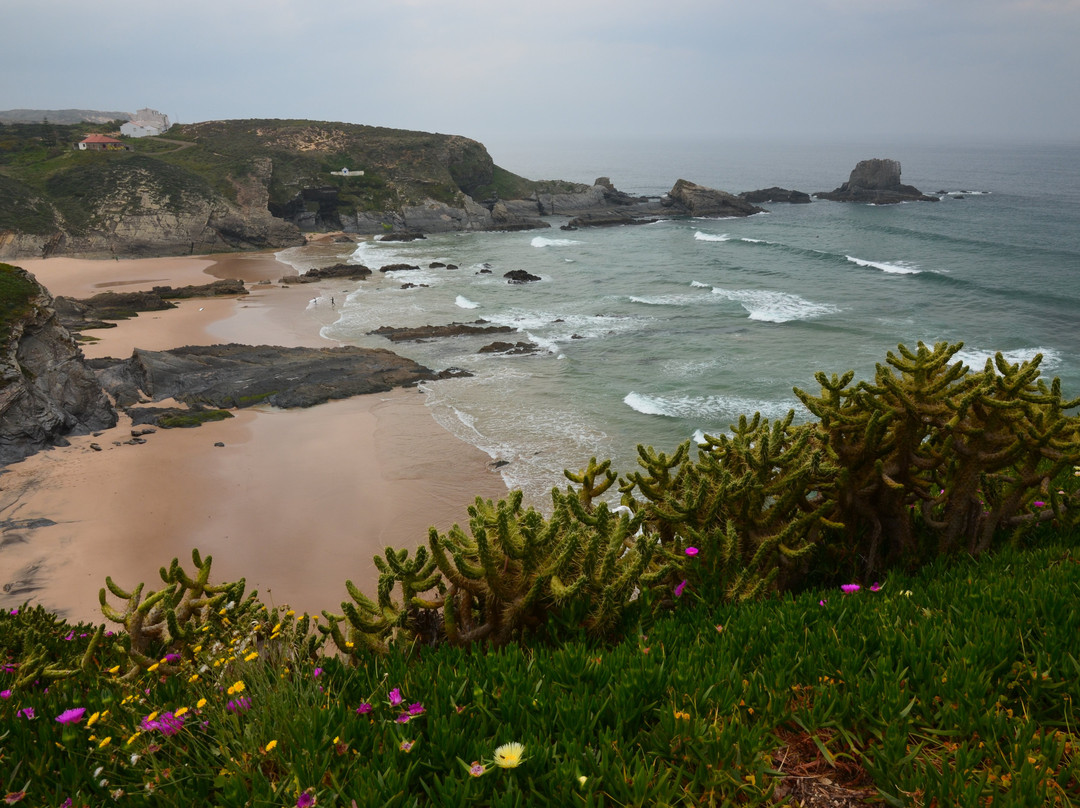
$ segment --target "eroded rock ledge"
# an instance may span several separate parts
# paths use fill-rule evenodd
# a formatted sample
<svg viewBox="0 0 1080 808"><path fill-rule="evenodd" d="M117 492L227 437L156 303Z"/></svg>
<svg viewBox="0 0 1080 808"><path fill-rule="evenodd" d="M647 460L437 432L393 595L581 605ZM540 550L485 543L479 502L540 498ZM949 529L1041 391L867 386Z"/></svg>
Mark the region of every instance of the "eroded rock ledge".
<svg viewBox="0 0 1080 808"><path fill-rule="evenodd" d="M241 408L267 403L281 408L308 407L327 401L414 385L419 382L463 374L451 371L439 373L385 349L369 349L349 346L334 348L289 348L276 346L227 344L208 346L191 346L163 351L135 350L130 358L89 360L104 388L122 408L171 398L189 405L223 408Z"/></svg>

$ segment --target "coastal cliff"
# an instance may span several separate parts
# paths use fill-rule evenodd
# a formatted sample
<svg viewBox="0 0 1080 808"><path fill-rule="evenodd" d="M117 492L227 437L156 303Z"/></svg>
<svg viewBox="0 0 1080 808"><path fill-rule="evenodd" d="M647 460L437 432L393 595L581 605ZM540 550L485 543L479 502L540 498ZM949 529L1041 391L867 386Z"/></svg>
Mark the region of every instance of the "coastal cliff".
<svg viewBox="0 0 1080 808"><path fill-rule="evenodd" d="M84 434L117 424L117 415L93 371L86 365L81 351L70 334L59 321L50 295L30 274L18 267L0 263L0 422L0 466L19 460L41 449L59 442L68 434Z"/></svg>
<svg viewBox="0 0 1080 808"><path fill-rule="evenodd" d="M591 185L554 180L533 181L496 166L483 144L465 137L350 124L288 120L215 121L171 127L166 136L128 139L115 151L85 151L75 147L92 125L0 124L0 260L61 255L88 257L147 257L276 248L303 244L307 232L341 231L359 236L547 228L546 216L616 216L616 221L655 214L678 215L694 210L699 198L680 199L678 185L663 202L634 197L618 191L607 177ZM728 196L727 209L740 202Z"/></svg>

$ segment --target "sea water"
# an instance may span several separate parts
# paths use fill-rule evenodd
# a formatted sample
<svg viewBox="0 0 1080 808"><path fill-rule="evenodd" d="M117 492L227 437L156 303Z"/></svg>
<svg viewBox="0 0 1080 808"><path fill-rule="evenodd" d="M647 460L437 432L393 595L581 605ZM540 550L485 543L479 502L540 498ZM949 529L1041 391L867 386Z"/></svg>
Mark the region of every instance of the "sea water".
<svg viewBox="0 0 1080 808"><path fill-rule="evenodd" d="M388 348L435 369L459 366L473 375L423 385L428 407L441 425L499 461L506 483L543 508L550 488L567 484L562 470L582 468L591 457L610 458L620 474L635 470L639 443L670 453L686 439L724 432L743 415L808 418L792 388L818 393L816 370L868 379L897 343L964 342L958 358L977 370L998 350L1014 363L1041 354L1044 378L1061 377L1065 395L1080 396L1080 145L805 144L717 142L604 142L573 144L538 143L493 154L497 163L523 176L589 182L604 175L629 194L659 195L682 178L732 192L777 185L813 193L838 187L858 160L880 156L902 161L904 182L927 192L947 191L940 201L881 206L821 201L801 205L766 204L767 213L739 219L672 218L645 225L563 231L554 217L551 229L529 232L444 234L409 243L340 244L336 258L376 269L368 280L343 283L337 302L339 317L323 334L349 344ZM513 333L394 344L369 333L379 327L482 321L512 327ZM477 352L493 340L533 342L539 352L514 357ZM301 269L330 259L299 247L280 255ZM512 269L540 276L540 282L511 285L503 276ZM394 263L419 264L420 270L380 273L379 267Z"/></svg>

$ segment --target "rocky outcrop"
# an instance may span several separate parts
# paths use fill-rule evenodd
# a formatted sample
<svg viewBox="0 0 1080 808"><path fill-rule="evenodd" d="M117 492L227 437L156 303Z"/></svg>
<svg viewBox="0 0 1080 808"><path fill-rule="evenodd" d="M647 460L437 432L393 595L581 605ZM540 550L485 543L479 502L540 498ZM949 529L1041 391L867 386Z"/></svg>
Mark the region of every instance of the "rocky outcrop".
<svg viewBox="0 0 1080 808"><path fill-rule="evenodd" d="M745 217L765 211L755 205L729 193L699 185L684 179L679 179L668 193L661 201L665 206L690 216L707 217Z"/></svg>
<svg viewBox="0 0 1080 808"><path fill-rule="evenodd" d="M389 326L384 326L367 333L374 335L383 336L392 342L413 341L421 341L438 338L498 333L508 333L515 330L509 326L496 326L490 325L484 320L478 320L473 323L454 323L438 326L428 325L417 327L409 327L397 328Z"/></svg>
<svg viewBox="0 0 1080 808"><path fill-rule="evenodd" d="M164 351L135 350L130 358L92 361L101 384L123 408L149 400L173 399L194 406L207 405L218 408L241 408L264 403L283 408L308 407L331 400L412 385L420 381L440 378L440 374L385 349L368 349L350 346L324 349L229 345L191 346Z"/></svg>
<svg viewBox="0 0 1080 808"><path fill-rule="evenodd" d="M537 282L543 279L539 276L534 275L524 270L512 270L504 274L504 278L508 279L508 283L517 284Z"/></svg>
<svg viewBox="0 0 1080 808"><path fill-rule="evenodd" d="M117 415L70 333L63 327L53 307L51 296L30 274L19 268L0 264L0 399L0 465L14 462L42 449L64 441L66 435L87 433L116 425Z"/></svg>
<svg viewBox="0 0 1080 808"><path fill-rule="evenodd" d="M753 204L770 203L786 203L803 204L812 202L809 194L795 190L791 190L773 186L773 187L740 193L738 197Z"/></svg>
<svg viewBox="0 0 1080 808"><path fill-rule="evenodd" d="M892 204L908 201L938 201L937 197L924 194L913 186L901 184L901 166L898 160L874 158L860 161L852 171L847 182L830 192L818 192L813 195L822 199L843 202L858 202L874 204Z"/></svg>
<svg viewBox="0 0 1080 808"><path fill-rule="evenodd" d="M360 280L369 277L372 273L371 269L363 265L355 264L338 263L327 267L309 269L304 274L287 276L280 279L281 284L304 284L329 279L345 279Z"/></svg>
<svg viewBox="0 0 1080 808"><path fill-rule="evenodd" d="M573 218L559 228L569 231L590 227L608 227L656 223L659 219L648 216L644 211L618 210L613 210L582 214Z"/></svg>
<svg viewBox="0 0 1080 808"><path fill-rule="evenodd" d="M115 327L112 321L125 319L135 316L140 312L158 311L176 307L170 300L222 296L237 296L249 294L242 281L238 280L220 280L208 284L180 287L158 286L149 291L121 292L104 292L89 298L80 300L59 296L55 299L54 306L65 328L72 332L79 332L91 329Z"/></svg>

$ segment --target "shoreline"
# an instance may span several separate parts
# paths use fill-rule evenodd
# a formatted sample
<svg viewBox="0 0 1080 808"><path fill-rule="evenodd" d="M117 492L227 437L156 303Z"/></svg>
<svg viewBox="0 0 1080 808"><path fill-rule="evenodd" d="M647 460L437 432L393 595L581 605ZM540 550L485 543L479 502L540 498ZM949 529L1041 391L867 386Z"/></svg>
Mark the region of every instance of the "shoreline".
<svg viewBox="0 0 1080 808"><path fill-rule="evenodd" d="M413 549L426 543L429 525L441 531L468 520L467 508L477 496L496 499L506 494L505 484L485 453L455 437L434 420L417 389L400 389L293 410L258 407L234 412L234 418L189 429L157 430L141 445L128 443L132 425L123 415L117 427L94 436L69 437L71 445L43 451L0 471L0 608L38 603L72 621L102 622L97 596L108 574L124 589L144 581L148 592L161 586L158 570L175 558L190 572L192 547L214 558L212 583L243 578L266 601L315 614L324 609L338 611L348 579L373 596L378 575L371 558L389 547ZM182 286L238 276L249 285L249 296L181 300L177 309L143 313L112 328L87 332L98 340L81 344L86 357L129 356L133 347L158 350L186 345L231 342L329 348L339 343L320 337L319 330L337 316L330 306L310 302L341 290L335 281L285 287L275 282L294 270L268 253L245 253L220 256L115 260L52 258L22 262L54 296L86 297L107 289L148 289L156 285Z"/></svg>

